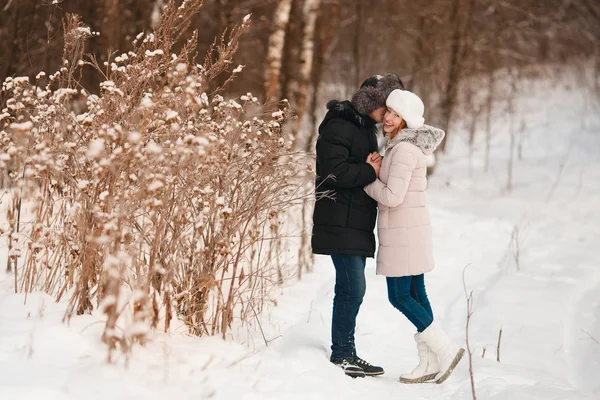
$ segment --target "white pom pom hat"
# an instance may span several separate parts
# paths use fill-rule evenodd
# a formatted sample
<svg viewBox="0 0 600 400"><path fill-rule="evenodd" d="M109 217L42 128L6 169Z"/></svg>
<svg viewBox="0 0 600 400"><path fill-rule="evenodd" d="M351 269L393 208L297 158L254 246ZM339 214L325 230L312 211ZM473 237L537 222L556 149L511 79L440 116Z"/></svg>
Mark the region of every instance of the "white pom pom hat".
<svg viewBox="0 0 600 400"><path fill-rule="evenodd" d="M408 128L412 128L414 129L422 127L424 123L424 105L421 99L415 94L406 90L395 89L391 92L386 101L386 105L400 115L406 122Z"/></svg>

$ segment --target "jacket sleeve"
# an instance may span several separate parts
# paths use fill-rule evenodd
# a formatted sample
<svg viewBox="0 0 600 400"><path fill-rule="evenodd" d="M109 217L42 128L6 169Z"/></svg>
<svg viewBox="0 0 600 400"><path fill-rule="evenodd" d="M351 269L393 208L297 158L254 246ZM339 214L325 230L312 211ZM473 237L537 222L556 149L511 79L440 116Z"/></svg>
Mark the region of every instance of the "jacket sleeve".
<svg viewBox="0 0 600 400"><path fill-rule="evenodd" d="M353 163L349 161L349 158L352 141L351 137L352 133L347 131L342 123L334 123L324 134L320 135L316 145L317 160L320 166L320 172L322 179L326 179L328 184L334 187L341 188L361 188L376 180L376 174L374 168L369 164L364 161L359 163Z"/></svg>
<svg viewBox="0 0 600 400"><path fill-rule="evenodd" d="M392 158L387 183L383 183L380 179L376 179L373 183L365 187L366 193L374 199L383 205L391 208L399 206L404 201L410 182L413 169L415 168L418 160L411 150L400 143L398 150L387 156Z"/></svg>

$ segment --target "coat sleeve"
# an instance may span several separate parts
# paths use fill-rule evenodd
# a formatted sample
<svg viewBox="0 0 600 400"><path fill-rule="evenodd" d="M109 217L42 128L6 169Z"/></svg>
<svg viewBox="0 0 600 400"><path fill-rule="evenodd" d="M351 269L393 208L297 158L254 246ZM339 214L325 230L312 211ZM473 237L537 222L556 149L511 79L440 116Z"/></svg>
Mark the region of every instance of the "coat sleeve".
<svg viewBox="0 0 600 400"><path fill-rule="evenodd" d="M365 187L367 194L384 206L392 208L399 206L404 200L410 183L412 172L418 162L418 158L413 154L411 150L401 143L400 146L392 155L387 154L391 159L391 164L389 168L388 183L383 183L380 179L376 179L373 183Z"/></svg>
<svg viewBox="0 0 600 400"><path fill-rule="evenodd" d="M334 187L341 188L361 188L376 180L376 174L374 168L369 164L364 161L359 163L353 163L349 161L350 151L352 144L351 134L354 132L346 130L344 124L336 123L329 127L327 132L321 135L317 141L316 147L317 157L320 167L320 172L322 179L326 179L328 184Z"/></svg>

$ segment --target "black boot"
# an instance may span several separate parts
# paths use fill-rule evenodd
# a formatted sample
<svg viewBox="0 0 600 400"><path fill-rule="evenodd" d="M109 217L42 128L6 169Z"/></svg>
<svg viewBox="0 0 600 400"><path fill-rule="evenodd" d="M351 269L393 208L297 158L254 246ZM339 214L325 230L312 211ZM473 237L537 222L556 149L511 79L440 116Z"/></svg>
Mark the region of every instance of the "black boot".
<svg viewBox="0 0 600 400"><path fill-rule="evenodd" d="M335 365L343 369L345 374L354 378L359 377L365 377L365 372L362 367L358 365L355 358L345 358L343 359L332 359L331 362Z"/></svg>
<svg viewBox="0 0 600 400"><path fill-rule="evenodd" d="M364 360L358 357L354 357L354 365L356 365L361 368L364 372L365 375L370 376L375 376L384 374L384 369L381 367L372 365Z"/></svg>

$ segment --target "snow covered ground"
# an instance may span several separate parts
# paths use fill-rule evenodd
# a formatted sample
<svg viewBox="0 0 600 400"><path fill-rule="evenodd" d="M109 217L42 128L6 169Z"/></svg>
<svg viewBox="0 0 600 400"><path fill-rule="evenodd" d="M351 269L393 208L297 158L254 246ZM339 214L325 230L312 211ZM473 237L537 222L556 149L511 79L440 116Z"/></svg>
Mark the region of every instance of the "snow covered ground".
<svg viewBox="0 0 600 400"><path fill-rule="evenodd" d="M600 121L597 110L579 90L529 83L524 92L536 94L521 98L517 106L526 126L521 159L515 159L512 192L506 192L508 153L507 118L496 118L489 173L483 173L483 143L478 142L470 163L464 136L456 134L429 185L437 268L425 277L434 312L452 337L463 343L465 338L466 305L461 276L467 263L466 280L474 298L470 335L478 399L510 400L521 399L600 399L600 195ZM328 362L334 269L327 257L316 257L314 272L282 289L277 306L261 319L267 347L258 329L230 340L190 337L177 333L157 334L147 347L136 347L127 367L123 358L112 365L106 364L106 348L100 341L102 325L100 316L79 316L68 325L61 323L66 303L55 304L52 298L40 293L30 294L26 305L22 294L11 293L13 277L5 274L6 247L0 250L0 399L44 399L48 400L97 399L329 399L333 398L414 399L470 399L471 393L466 357L445 384L401 385L397 376L417 365L412 325L388 303L384 278L375 275L373 259L367 263L367 293L358 320L356 340L360 356L387 369L385 376L350 380ZM495 360L499 329L502 333L500 361Z"/></svg>

